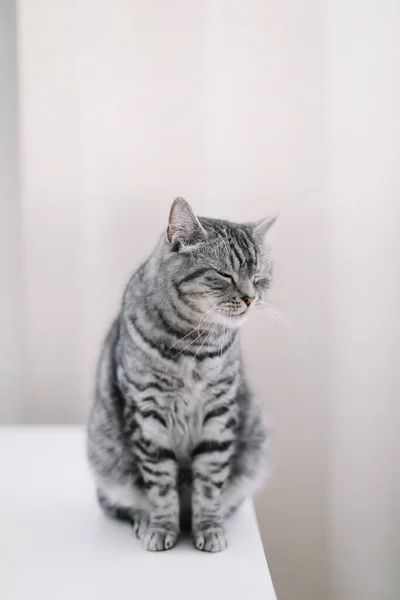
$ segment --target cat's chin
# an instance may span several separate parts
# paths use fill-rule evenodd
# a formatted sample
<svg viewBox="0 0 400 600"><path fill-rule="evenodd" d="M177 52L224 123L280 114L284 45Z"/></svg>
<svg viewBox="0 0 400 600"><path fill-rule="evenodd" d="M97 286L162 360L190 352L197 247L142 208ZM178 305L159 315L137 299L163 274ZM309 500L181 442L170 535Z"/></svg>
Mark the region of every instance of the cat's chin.
<svg viewBox="0 0 400 600"><path fill-rule="evenodd" d="M237 314L220 313L220 322L225 325L231 328L238 328L243 324L247 317L247 310Z"/></svg>

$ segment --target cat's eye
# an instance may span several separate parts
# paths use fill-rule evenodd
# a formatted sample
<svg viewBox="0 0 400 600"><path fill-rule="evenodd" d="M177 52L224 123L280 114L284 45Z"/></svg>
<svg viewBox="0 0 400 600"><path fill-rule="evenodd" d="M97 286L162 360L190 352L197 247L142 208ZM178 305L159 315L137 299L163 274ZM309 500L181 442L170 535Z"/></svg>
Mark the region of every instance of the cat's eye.
<svg viewBox="0 0 400 600"><path fill-rule="evenodd" d="M235 283L233 278L230 274L223 272L221 272L217 270L214 271L220 276L227 280L231 281L231 282Z"/></svg>
<svg viewBox="0 0 400 600"><path fill-rule="evenodd" d="M260 276L256 276L253 278L253 282L255 286L256 285L261 281L261 277Z"/></svg>

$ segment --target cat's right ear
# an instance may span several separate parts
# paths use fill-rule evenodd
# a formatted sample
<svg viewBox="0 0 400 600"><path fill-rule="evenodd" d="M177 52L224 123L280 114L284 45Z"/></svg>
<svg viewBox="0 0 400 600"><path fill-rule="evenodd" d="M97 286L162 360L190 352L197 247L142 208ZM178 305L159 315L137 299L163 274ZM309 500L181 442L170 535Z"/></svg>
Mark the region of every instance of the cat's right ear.
<svg viewBox="0 0 400 600"><path fill-rule="evenodd" d="M203 227L186 200L178 197L174 201L171 207L167 235L168 241L179 248L196 244L206 238L207 234Z"/></svg>

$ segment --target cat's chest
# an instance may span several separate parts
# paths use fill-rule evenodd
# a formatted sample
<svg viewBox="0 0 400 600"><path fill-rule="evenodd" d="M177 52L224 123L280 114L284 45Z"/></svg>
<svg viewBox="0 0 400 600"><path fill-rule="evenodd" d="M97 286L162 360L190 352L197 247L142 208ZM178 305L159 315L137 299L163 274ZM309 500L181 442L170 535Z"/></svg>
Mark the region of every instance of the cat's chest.
<svg viewBox="0 0 400 600"><path fill-rule="evenodd" d="M175 393L170 399L166 408L166 416L168 432L171 445L178 458L186 460L195 446L200 440L204 416L204 406L207 399L207 389L209 390L207 382L204 378L199 378L195 376L187 376L185 380L184 386Z"/></svg>

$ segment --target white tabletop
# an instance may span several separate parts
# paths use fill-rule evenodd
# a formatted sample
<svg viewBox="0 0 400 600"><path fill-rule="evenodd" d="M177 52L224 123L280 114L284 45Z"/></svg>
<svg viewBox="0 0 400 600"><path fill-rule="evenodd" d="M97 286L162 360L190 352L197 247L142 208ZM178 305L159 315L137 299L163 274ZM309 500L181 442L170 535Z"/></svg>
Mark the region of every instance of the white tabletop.
<svg viewBox="0 0 400 600"><path fill-rule="evenodd" d="M86 464L84 434L82 428L0 428L0 598L8 600L114 600L119 597L124 599L209 600L219 599L236 600L276 600L264 555L252 503L248 502L228 524L229 549L217 554L203 553L195 549L189 538L181 539L175 548L166 552L150 553L143 550L128 525L107 519L96 505L93 484Z"/></svg>

